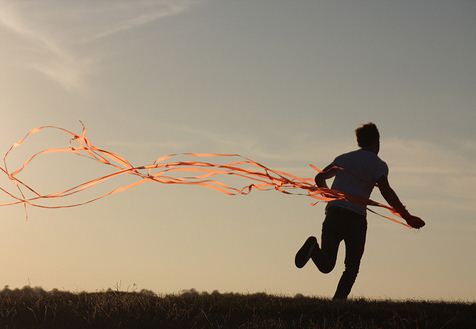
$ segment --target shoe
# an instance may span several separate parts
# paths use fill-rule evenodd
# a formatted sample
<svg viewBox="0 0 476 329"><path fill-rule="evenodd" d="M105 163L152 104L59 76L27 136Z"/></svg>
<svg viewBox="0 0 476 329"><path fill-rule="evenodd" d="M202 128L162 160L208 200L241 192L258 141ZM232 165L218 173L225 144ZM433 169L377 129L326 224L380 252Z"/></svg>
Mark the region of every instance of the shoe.
<svg viewBox="0 0 476 329"><path fill-rule="evenodd" d="M304 267L311 257L313 252L314 251L316 246L318 246L317 239L312 236L307 239L303 245L296 254L295 259L295 263L296 267L300 268Z"/></svg>

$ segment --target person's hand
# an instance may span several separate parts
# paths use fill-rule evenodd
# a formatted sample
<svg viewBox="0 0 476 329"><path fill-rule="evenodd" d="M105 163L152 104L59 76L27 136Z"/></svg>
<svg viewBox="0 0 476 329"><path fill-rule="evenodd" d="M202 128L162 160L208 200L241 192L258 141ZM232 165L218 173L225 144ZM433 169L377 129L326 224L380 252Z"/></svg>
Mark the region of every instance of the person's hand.
<svg viewBox="0 0 476 329"><path fill-rule="evenodd" d="M416 216L411 215L403 204L402 206L396 209L398 210L396 210L399 214L407 223L409 225L413 228L419 229L425 225L425 222L420 218Z"/></svg>
<svg viewBox="0 0 476 329"><path fill-rule="evenodd" d="M425 225L425 222L420 218L416 216L410 215L412 214L408 214L403 217L407 223L409 225L413 228L419 229Z"/></svg>

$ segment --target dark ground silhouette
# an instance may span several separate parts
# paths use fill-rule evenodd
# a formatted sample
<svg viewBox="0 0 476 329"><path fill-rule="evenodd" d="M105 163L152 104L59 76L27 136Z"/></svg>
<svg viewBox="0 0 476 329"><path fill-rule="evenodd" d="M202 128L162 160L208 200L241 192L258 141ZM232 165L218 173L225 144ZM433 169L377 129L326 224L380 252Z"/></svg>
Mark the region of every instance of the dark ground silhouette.
<svg viewBox="0 0 476 329"><path fill-rule="evenodd" d="M375 329L379 328L392 329L412 328L427 329L455 329L476 328L476 304L415 301L403 301L399 302L362 300L336 301L301 296L291 297L282 297L267 295L262 293L245 295L238 294L200 293L192 290L179 295L158 296L149 291L133 292L108 291L92 293L74 293L55 290L47 292L39 288L26 288L13 290L7 289L0 291L0 328L20 329L41 328L61 329L94 328L262 328L270 329L279 328L348 329Z"/></svg>

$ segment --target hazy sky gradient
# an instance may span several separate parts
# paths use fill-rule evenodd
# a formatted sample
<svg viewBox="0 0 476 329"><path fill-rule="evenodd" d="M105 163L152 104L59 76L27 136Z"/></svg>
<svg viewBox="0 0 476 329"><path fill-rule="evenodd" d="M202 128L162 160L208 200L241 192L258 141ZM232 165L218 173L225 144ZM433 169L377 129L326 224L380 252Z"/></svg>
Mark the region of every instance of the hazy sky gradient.
<svg viewBox="0 0 476 329"><path fill-rule="evenodd" d="M476 2L463 0L347 1L267 0L249 1L187 0L93 1L72 2L44 0L40 1L0 1L0 110L2 115L0 138L3 152L31 127L52 124L80 131L79 119L85 122L91 139L100 146L124 155L135 164L151 163L156 156L174 152L237 152L273 167L305 176L313 175L308 162L324 168L336 155L356 148L353 131L359 123L374 121L382 132L381 156L390 166L390 182L411 211L427 220L427 227L416 233L369 214L368 241L353 296L388 298L415 298L476 300L475 235L476 133ZM331 297L343 268L343 246L334 272L325 276L310 265L299 271L293 265L294 254L308 235L320 235L324 206L309 207L309 199L268 192L230 198L208 190L149 184L85 207L55 211L30 209L30 220L25 223L21 207L1 207L3 238L0 243L0 284L20 287L27 284L76 290L108 289L120 281L124 289L133 285L165 293L186 289L319 295ZM104 169L75 158L52 156L36 163L22 177L49 192L104 173ZM14 162L42 145L61 146L64 140L50 133L11 157ZM3 176L0 185L12 187ZM381 200L376 190L372 197Z"/></svg>

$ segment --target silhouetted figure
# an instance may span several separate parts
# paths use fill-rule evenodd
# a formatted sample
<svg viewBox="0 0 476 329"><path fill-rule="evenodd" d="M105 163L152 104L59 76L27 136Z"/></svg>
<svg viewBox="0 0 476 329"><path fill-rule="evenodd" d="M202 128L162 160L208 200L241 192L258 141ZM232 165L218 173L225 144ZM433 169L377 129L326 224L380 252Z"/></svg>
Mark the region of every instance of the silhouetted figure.
<svg viewBox="0 0 476 329"><path fill-rule="evenodd" d="M321 247L314 236L309 237L297 253L295 259L296 267L301 268L311 259L321 272L328 273L332 271L335 265L339 244L343 240L346 248L345 267L333 299L346 299L350 292L359 271L360 262L364 251L367 227L366 214L366 207L361 205L342 200L336 200L328 203L326 210L326 215L322 228ZM390 186L388 180L388 165L377 156L380 146L380 136L376 124L368 123L357 128L355 132L360 149L340 155L320 173L316 175L315 180L318 187L327 187L326 180L335 176L332 189L338 190L350 195L369 198L374 186L377 185L382 195L389 204L402 215L409 225L415 228L421 228L425 223L417 217L411 215L405 208L394 191Z"/></svg>

